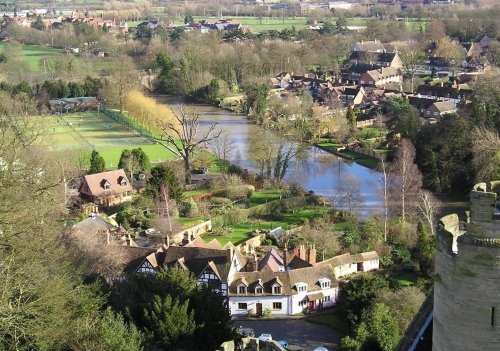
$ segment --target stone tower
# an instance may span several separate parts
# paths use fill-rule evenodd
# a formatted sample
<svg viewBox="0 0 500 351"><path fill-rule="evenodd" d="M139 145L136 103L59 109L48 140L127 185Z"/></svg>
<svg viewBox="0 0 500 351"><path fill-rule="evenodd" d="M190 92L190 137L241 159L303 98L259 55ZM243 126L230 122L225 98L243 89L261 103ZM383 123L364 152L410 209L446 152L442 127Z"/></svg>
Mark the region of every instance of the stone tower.
<svg viewBox="0 0 500 351"><path fill-rule="evenodd" d="M437 244L435 268L436 280L434 287L433 351L500 351L500 181L476 184L470 194L470 211L467 215L467 223L460 223L456 214L446 216L440 219L436 236Z"/></svg>

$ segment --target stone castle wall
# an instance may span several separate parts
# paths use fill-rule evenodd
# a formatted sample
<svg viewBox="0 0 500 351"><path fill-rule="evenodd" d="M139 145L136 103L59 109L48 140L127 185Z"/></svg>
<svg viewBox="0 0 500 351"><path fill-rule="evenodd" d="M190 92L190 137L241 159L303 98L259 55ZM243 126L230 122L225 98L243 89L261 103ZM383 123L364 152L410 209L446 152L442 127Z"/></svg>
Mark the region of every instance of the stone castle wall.
<svg viewBox="0 0 500 351"><path fill-rule="evenodd" d="M456 215L447 216L442 219L436 235L437 247L435 264L436 278L434 289L433 351L500 351L500 218L495 218L494 209L498 189L489 184L481 183L471 193L470 220L465 229L461 229Z"/></svg>

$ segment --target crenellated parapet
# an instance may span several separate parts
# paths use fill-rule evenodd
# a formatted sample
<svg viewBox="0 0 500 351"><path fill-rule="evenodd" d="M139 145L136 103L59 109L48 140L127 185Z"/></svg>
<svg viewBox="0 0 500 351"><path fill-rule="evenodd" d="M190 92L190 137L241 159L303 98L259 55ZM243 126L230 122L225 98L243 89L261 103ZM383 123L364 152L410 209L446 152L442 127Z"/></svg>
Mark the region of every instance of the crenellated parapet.
<svg viewBox="0 0 500 351"><path fill-rule="evenodd" d="M433 351L468 351L473 350L498 351L500 342L500 274L500 181L476 184L470 194L470 210L465 222L461 222L456 214L444 216L440 219L436 233L436 241L435 270L437 278L434 287Z"/></svg>

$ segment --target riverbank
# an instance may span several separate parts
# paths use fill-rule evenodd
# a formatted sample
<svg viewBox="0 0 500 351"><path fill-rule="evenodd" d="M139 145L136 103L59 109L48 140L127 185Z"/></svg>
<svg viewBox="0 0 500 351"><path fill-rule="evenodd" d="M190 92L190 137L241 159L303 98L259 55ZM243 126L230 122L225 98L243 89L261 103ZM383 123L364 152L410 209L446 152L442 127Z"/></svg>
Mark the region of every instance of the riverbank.
<svg viewBox="0 0 500 351"><path fill-rule="evenodd" d="M374 170L378 169L380 161L378 159L350 150L345 150L339 151L337 150L343 146L340 144L332 143L326 140L314 144L314 146L325 151L335 155L355 162L363 166Z"/></svg>

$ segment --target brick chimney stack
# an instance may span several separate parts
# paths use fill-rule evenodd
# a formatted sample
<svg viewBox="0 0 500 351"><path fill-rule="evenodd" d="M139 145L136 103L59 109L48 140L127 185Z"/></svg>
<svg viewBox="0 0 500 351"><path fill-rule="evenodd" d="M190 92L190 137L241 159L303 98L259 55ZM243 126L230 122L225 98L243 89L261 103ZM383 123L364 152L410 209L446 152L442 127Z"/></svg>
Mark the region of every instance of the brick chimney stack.
<svg viewBox="0 0 500 351"><path fill-rule="evenodd" d="M299 258L303 259L301 260L306 260L306 250L304 244L301 244L299 247Z"/></svg>
<svg viewBox="0 0 500 351"><path fill-rule="evenodd" d="M312 265L314 266L316 263L316 252L315 245L313 244L309 247L308 252L308 262Z"/></svg>
<svg viewBox="0 0 500 351"><path fill-rule="evenodd" d="M169 241L170 239L168 235L169 234L165 235L164 240L164 245L167 247L165 248L169 248L170 243Z"/></svg>
<svg viewBox="0 0 500 351"><path fill-rule="evenodd" d="M258 272L258 260L256 254L254 254L254 259L252 263L252 271L256 272L257 270Z"/></svg>

